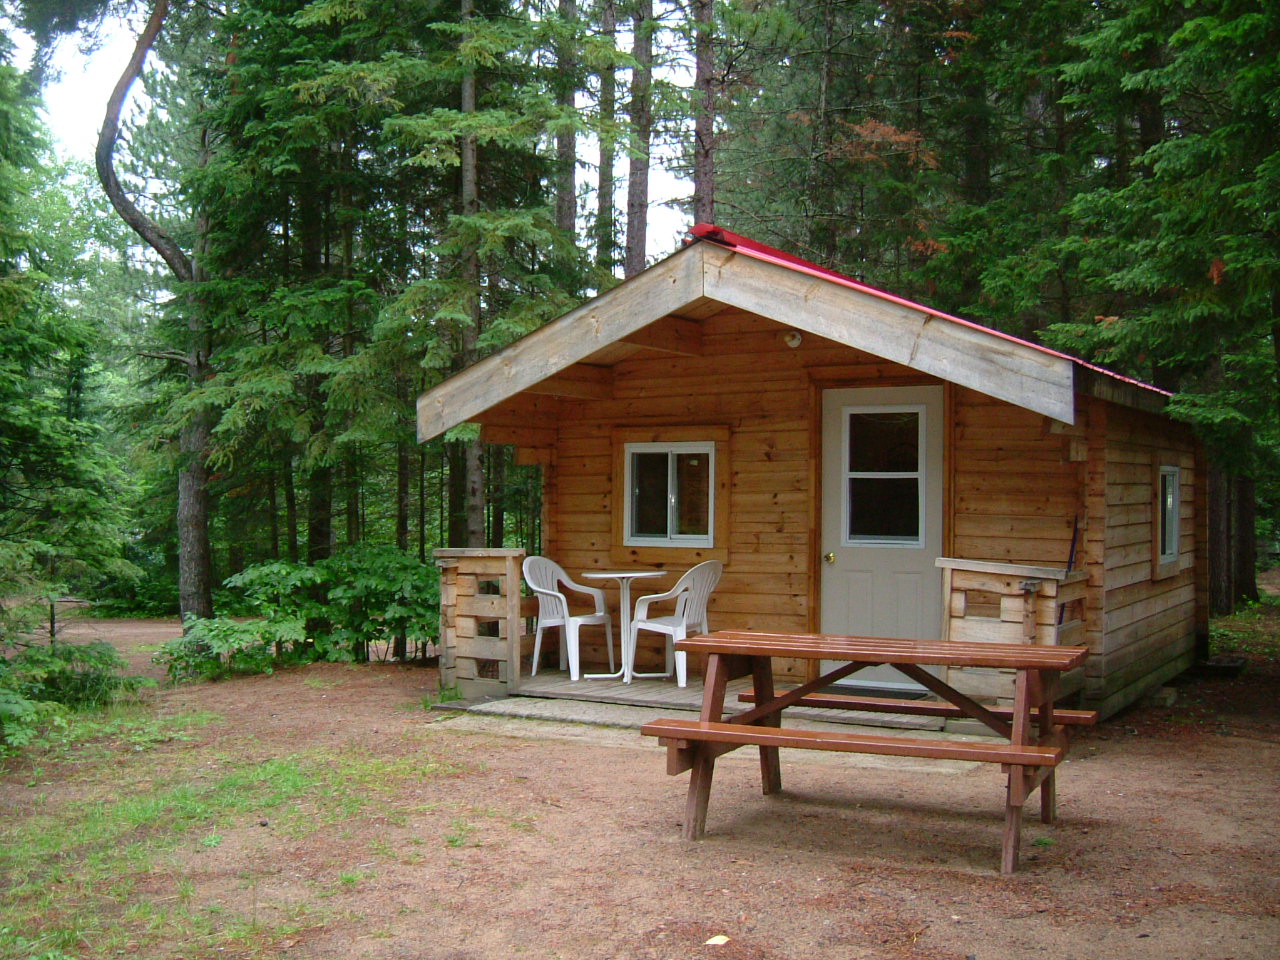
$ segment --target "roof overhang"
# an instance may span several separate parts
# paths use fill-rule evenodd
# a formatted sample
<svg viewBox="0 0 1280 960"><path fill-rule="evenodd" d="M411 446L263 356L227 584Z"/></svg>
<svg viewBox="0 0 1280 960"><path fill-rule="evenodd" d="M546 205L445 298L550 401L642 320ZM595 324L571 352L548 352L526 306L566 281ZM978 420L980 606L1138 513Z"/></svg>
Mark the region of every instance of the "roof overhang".
<svg viewBox="0 0 1280 960"><path fill-rule="evenodd" d="M1126 394L1142 395L1143 407L1160 406L1167 394L1084 365L1067 356L893 296L820 268L803 269L770 248L742 248L705 241L696 242L420 395L417 405L419 441L426 441L543 382L629 338L636 343L647 326L674 317L708 315L708 307L736 307L1062 421L1074 424L1078 372L1089 385L1111 378L1124 384Z"/></svg>

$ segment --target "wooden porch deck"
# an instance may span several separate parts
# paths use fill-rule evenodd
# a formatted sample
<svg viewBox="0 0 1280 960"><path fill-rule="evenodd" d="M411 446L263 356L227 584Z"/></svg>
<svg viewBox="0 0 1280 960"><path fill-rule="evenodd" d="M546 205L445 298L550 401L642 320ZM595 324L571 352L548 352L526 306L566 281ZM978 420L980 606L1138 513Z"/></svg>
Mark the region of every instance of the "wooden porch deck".
<svg viewBox="0 0 1280 960"><path fill-rule="evenodd" d="M673 680L639 679L627 685L620 680L581 680L572 683L567 672L542 668L537 676L522 676L517 697L557 698L684 711L699 712L703 697L703 685L700 678L691 678L688 686L681 690ZM940 730L944 722L940 719L899 714L889 714L793 707L787 710L787 716L817 721L918 730ZM750 679L744 678L729 683L726 703L737 704L738 693L751 691Z"/></svg>

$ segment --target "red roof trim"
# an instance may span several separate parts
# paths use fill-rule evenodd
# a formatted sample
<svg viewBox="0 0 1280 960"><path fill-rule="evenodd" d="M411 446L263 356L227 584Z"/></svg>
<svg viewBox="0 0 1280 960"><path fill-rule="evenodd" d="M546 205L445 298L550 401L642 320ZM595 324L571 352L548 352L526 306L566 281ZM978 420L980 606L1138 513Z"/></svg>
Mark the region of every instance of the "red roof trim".
<svg viewBox="0 0 1280 960"><path fill-rule="evenodd" d="M1172 393L1133 378L1127 377L1061 352L937 310L875 288L835 271L711 224L699 223L691 228L690 233L695 240L704 240L733 249L759 260L772 263L809 275L826 279L877 298L994 336L1070 362L1097 373L1167 397Z"/></svg>

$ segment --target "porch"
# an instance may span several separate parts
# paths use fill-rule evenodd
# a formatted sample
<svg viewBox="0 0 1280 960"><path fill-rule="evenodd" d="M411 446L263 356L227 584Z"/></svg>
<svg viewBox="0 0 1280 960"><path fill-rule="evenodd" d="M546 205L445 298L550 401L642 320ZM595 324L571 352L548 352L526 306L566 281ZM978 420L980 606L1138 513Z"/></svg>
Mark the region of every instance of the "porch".
<svg viewBox="0 0 1280 960"><path fill-rule="evenodd" d="M687 687L679 688L673 680L638 679L629 684L616 680L587 680L571 681L567 672L543 668L536 676L524 676L514 696L536 698L570 700L698 713L703 699L702 678L691 678ZM787 710L788 718L813 721L920 730L942 730L944 723L942 719L907 715L796 707ZM726 700L736 704L738 694L751 692L751 678L741 678L728 684Z"/></svg>
<svg viewBox="0 0 1280 960"><path fill-rule="evenodd" d="M517 548L439 549L434 555L441 572L441 682L467 700L519 697L578 701L698 713L703 695L702 678L691 675L688 687L680 688L673 679L638 679L629 684L618 680L584 678L574 683L566 672L548 668L546 652L538 675L531 675L532 625L537 613L533 598L524 596L520 565L525 553ZM1064 639L1079 637L1083 624L1084 574L1048 568L943 558L936 561L942 573L947 604L943 641L1059 645ZM968 731L969 722L908 715L805 707L790 709L798 719L905 729ZM1012 702L1013 680L1010 671L962 668L950 670L942 679L983 703L1006 706ZM1064 677L1063 696L1074 694L1084 682L1081 670ZM749 688L749 680L741 679L726 691L731 701ZM902 690L863 690L871 695L912 696ZM778 679L789 685L817 677L792 674Z"/></svg>

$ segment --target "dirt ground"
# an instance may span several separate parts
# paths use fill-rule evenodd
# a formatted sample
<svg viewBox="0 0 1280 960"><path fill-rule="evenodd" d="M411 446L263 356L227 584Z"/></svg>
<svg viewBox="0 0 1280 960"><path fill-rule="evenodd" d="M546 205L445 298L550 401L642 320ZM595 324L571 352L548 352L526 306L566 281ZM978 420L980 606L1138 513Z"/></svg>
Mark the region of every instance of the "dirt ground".
<svg viewBox="0 0 1280 960"><path fill-rule="evenodd" d="M1002 822L1002 776L988 764L942 773L923 765L875 765L867 758L783 753L784 794L761 797L755 759L742 750L719 762L705 841L689 844L679 836L687 776L667 777L661 747L631 731L426 712L420 702L435 689L434 672L422 667L315 665L270 676L158 689L150 695L161 715L210 710L222 718L194 732L195 741L166 745L174 763L218 753L267 759L319 749L387 756L428 754L451 773L407 786L394 800L340 825L297 838L252 815L214 850L187 849L140 888L159 902L181 882L202 901L267 920L325 892L324 909L300 929L239 954L176 942L160 955L167 957L429 958L435 960L507 958L780 960L865 958L1111 960L1273 960L1280 955L1280 674L1264 663L1237 679L1184 681L1172 706L1140 705L1080 736L1059 775L1060 823L1047 827L1027 816L1020 873L1007 878L997 872ZM172 621L80 621L71 633L111 640L145 673L151 646L177 631ZM20 772L4 771L0 809L20 810L27 787ZM359 871L359 882L333 882L344 871ZM70 770L45 770L44 779L76 776Z"/></svg>

